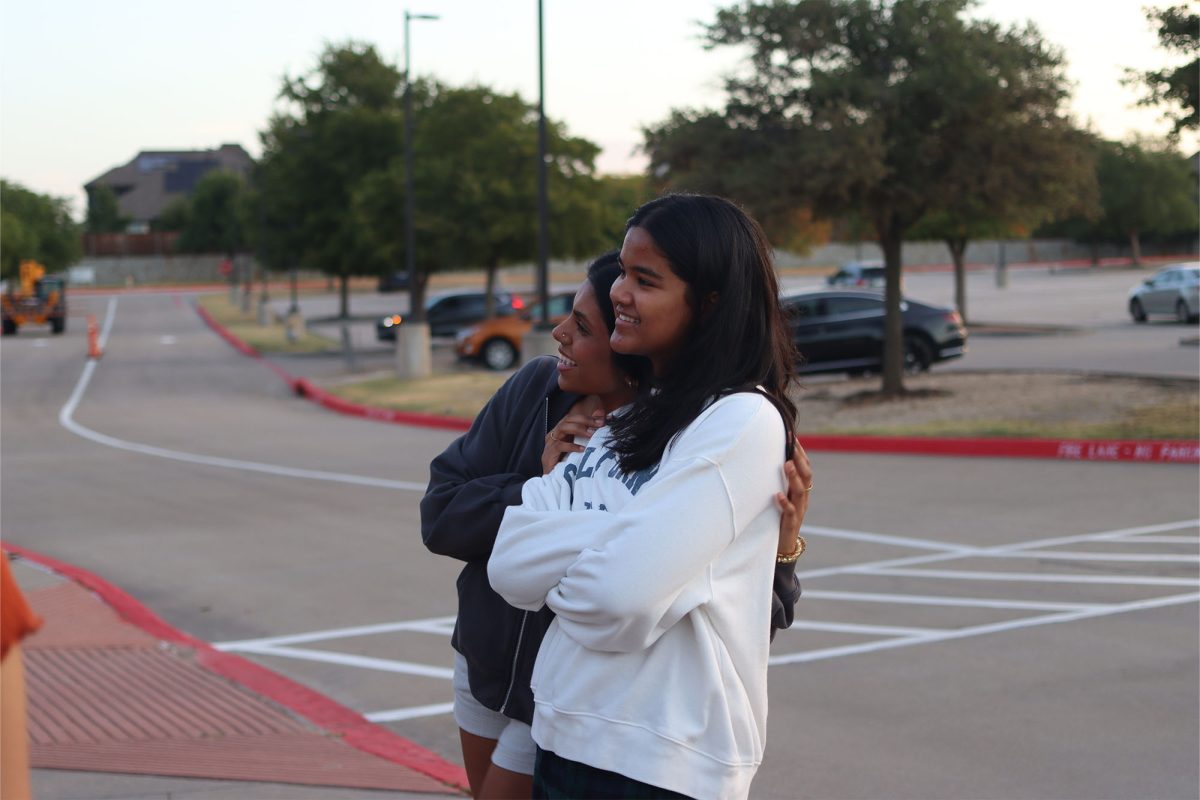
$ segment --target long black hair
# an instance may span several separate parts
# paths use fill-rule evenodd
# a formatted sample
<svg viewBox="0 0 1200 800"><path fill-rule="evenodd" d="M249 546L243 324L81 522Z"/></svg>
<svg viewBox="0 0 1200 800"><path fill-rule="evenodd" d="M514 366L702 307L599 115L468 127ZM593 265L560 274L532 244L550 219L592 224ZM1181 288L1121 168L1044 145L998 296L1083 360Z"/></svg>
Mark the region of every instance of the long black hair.
<svg viewBox="0 0 1200 800"><path fill-rule="evenodd" d="M681 349L654 379L656 392L641 393L630 411L611 420L612 438L622 472L628 473L658 464L670 441L699 415L712 399L737 391L755 391L758 385L782 415L790 455L797 410L787 394L795 370L795 350L779 303L778 285L769 244L759 224L733 203L720 197L672 193L642 205L627 222L626 230L637 227L648 233L674 273L688 285L687 299L692 311L692 322ZM703 302L715 294L715 305Z"/></svg>
<svg viewBox="0 0 1200 800"><path fill-rule="evenodd" d="M608 334L611 335L615 325L615 312L610 294L611 287L620 273L619 250L611 250L596 258L588 267L586 277L593 290ZM651 370L649 360L641 356L613 352L613 356L616 366L633 381L636 388L646 387Z"/></svg>

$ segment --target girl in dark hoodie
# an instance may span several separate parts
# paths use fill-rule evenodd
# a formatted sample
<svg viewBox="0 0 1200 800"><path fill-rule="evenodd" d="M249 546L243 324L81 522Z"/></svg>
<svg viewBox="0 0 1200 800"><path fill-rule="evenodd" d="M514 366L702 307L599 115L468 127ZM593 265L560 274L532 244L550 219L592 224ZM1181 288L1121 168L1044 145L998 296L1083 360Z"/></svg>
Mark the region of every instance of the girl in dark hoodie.
<svg viewBox="0 0 1200 800"><path fill-rule="evenodd" d="M503 385L476 418L471 428L431 463L431 482L421 505L423 538L430 551L466 561L458 580L459 610L452 642L455 651L455 714L473 797L530 797L535 750L529 727L534 710L529 682L539 645L554 616L548 609L525 611L510 607L488 584L487 561L506 507L520 503L522 483L550 471L566 454L582 451L581 442L604 423L604 415L632 401L648 384L648 363L639 357L614 354L608 343L615 319L609 291L620 271L615 250L595 260L576 296L572 315L553 330L560 347L558 359L544 357L530 360ZM812 470L800 447L785 467L790 494L775 497L782 513L779 552L792 553L809 499L803 488L812 485ZM787 628L800 590L791 562L776 567L771 627Z"/></svg>

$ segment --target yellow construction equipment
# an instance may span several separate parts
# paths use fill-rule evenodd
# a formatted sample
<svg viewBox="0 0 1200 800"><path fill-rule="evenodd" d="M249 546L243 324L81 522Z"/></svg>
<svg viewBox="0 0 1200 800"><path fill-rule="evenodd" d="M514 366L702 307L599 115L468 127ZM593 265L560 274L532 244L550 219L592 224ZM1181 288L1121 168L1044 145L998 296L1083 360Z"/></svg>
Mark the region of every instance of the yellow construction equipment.
<svg viewBox="0 0 1200 800"><path fill-rule="evenodd" d="M44 266L37 261L25 260L19 266L19 288L10 285L7 292L0 296L0 311L3 335L14 335L22 324L49 324L53 334L61 334L65 329L67 313L64 278L57 276L46 276Z"/></svg>

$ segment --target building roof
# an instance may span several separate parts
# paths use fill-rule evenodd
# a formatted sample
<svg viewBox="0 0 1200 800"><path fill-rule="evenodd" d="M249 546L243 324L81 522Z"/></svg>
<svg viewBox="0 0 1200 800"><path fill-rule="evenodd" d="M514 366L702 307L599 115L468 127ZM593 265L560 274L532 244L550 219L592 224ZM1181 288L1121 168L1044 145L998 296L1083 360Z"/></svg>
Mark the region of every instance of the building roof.
<svg viewBox="0 0 1200 800"><path fill-rule="evenodd" d="M247 177L254 162L239 144L223 144L215 150L144 150L128 163L110 170L86 183L83 187L90 193L99 185L108 185L116 194L121 215L131 218L132 224L146 224L156 218L170 202L178 197L190 196L200 178L209 171L223 169Z"/></svg>

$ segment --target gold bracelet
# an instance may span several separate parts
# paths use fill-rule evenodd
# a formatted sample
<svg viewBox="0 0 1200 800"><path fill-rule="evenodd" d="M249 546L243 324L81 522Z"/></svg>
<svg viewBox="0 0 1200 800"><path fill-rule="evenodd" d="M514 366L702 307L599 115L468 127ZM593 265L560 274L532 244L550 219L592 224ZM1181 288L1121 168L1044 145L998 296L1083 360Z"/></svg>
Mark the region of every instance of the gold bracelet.
<svg viewBox="0 0 1200 800"><path fill-rule="evenodd" d="M797 541L793 551L786 554L777 554L777 564L790 564L796 562L806 549L806 540L801 536L797 536Z"/></svg>

